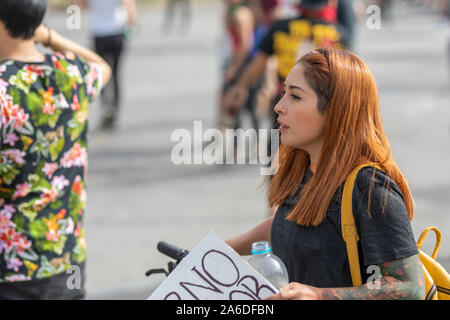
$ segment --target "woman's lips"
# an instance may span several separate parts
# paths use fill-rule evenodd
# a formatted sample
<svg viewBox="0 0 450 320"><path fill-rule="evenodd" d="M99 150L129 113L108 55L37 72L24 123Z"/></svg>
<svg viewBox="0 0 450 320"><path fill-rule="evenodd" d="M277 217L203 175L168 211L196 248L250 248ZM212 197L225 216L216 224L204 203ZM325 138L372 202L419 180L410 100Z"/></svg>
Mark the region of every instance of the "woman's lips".
<svg viewBox="0 0 450 320"><path fill-rule="evenodd" d="M280 125L279 128L280 131L284 131L288 129L289 127L282 123L283 122L278 121L279 125Z"/></svg>

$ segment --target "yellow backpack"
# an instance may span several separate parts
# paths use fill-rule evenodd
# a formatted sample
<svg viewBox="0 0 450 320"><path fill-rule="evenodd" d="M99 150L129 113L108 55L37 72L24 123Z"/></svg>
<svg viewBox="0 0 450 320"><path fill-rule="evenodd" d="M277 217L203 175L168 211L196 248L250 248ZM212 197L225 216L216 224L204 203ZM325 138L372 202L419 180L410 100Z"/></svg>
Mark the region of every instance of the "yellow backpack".
<svg viewBox="0 0 450 320"><path fill-rule="evenodd" d="M450 300L450 276L446 270L435 260L436 256L441 244L441 232L435 227L429 227L424 230L417 241L417 245L419 249L419 256L423 266L425 282L425 300ZM354 185L357 174L362 167L371 166L381 168L375 164L364 164L359 166L350 173L345 183L342 199L341 212L341 225L343 238L346 243L349 262L353 286L358 286L362 285L362 281L358 256L357 243L359 239L357 232L353 214L352 201L352 197ZM430 229L436 233L436 245L431 257L425 253L420 249Z"/></svg>

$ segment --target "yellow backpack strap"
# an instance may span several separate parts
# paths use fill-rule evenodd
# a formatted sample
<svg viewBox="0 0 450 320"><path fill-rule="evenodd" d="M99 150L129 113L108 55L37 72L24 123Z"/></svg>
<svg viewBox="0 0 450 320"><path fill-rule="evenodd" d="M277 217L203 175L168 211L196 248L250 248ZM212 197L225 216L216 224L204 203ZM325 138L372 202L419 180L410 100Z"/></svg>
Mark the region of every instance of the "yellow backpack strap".
<svg viewBox="0 0 450 320"><path fill-rule="evenodd" d="M357 242L359 239L353 214L352 202L354 185L358 172L363 168L368 166L379 167L379 165L368 163L356 167L349 175L345 183L342 197L341 210L341 223L342 235L346 245L353 286L358 286L362 285L362 281L358 253Z"/></svg>
<svg viewBox="0 0 450 320"><path fill-rule="evenodd" d="M441 232L434 226L424 229L416 243L419 250L419 256L421 260L424 272L426 295L425 300L450 300L450 277L446 270L436 261L436 257L441 244L442 239ZM436 244L431 256L428 256L424 251L420 250L430 230L434 231L436 235Z"/></svg>
<svg viewBox="0 0 450 320"><path fill-rule="evenodd" d="M439 230L435 227L431 226L423 230L418 240L417 241L417 245L418 249L420 249L424 242L424 241L427 236L429 231L432 230L435 232L436 236L436 244L432 254L431 256L435 261L438 252L440 248L442 240L442 236L440 230Z"/></svg>

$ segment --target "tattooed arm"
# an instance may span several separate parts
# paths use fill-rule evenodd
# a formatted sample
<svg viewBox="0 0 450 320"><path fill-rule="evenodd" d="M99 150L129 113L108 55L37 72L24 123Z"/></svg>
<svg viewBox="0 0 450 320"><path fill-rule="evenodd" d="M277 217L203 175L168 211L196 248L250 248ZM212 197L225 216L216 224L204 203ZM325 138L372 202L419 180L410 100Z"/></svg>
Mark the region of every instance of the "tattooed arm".
<svg viewBox="0 0 450 320"><path fill-rule="evenodd" d="M318 288L298 283L291 283L282 289L280 293L269 297L270 300L287 299L351 300L393 300L397 299L412 300L423 300L425 295L425 283L422 266L418 255L414 255L410 257L390 262L386 262L379 265L381 276L379 283L369 283L356 287L334 288Z"/></svg>
<svg viewBox="0 0 450 320"><path fill-rule="evenodd" d="M422 266L418 255L412 255L414 256L390 262L386 262L379 265L380 271L382 276L378 286L372 283L363 285L358 287L340 288L333 288L321 289L321 299L356 299L360 300L367 299L390 300L398 299L409 300L423 300L425 295L425 283Z"/></svg>

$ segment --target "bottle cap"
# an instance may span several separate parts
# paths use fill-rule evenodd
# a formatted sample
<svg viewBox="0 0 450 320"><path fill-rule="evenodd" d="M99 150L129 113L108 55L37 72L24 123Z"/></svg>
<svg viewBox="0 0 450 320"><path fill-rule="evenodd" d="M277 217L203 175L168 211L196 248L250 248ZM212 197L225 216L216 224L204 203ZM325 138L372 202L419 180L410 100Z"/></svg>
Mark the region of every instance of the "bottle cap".
<svg viewBox="0 0 450 320"><path fill-rule="evenodd" d="M259 242L254 242L252 245L252 251L251 249L252 254L262 254L269 253L271 250L271 248L268 241L257 241Z"/></svg>

